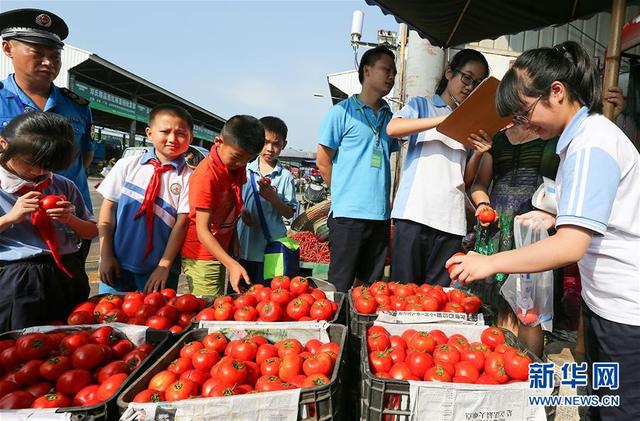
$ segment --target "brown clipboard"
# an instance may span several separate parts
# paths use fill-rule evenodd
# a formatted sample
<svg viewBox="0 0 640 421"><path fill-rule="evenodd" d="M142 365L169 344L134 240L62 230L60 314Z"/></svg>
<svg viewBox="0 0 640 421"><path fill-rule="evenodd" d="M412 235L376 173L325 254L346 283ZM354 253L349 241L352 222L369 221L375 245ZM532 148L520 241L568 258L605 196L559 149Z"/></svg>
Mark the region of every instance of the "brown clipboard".
<svg viewBox="0 0 640 421"><path fill-rule="evenodd" d="M474 91L436 127L437 131L471 148L471 145L466 141L471 133L477 133L481 129L492 137L500 130L510 124L511 120L511 116L505 117L500 117L496 110L495 99L499 80L491 75L478 85Z"/></svg>

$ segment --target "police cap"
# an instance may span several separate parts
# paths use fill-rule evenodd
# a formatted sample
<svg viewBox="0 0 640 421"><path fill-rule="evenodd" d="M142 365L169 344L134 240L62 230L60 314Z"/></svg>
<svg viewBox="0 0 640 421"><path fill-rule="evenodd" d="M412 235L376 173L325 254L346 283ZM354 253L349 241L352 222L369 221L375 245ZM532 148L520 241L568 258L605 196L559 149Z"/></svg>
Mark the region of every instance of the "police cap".
<svg viewBox="0 0 640 421"><path fill-rule="evenodd" d="M14 9L0 14L0 34L4 40L13 39L25 42L43 45L56 48L63 48L63 41L68 35L68 27L62 18L50 12L39 9Z"/></svg>

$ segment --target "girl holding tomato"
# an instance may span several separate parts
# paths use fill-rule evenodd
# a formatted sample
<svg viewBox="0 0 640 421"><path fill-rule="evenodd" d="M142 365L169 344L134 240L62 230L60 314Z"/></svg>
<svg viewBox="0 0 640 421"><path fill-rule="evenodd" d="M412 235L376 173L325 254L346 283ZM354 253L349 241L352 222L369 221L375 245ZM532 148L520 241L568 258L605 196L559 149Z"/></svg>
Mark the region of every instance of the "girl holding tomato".
<svg viewBox="0 0 640 421"><path fill-rule="evenodd" d="M89 285L82 258L78 254L80 239L93 239L97 234L97 227L85 205L80 192L68 178L51 173L66 168L74 155L74 131L63 117L43 112L30 112L15 117L4 129L0 139L0 289L0 332L43 324L55 320L65 320L74 305L87 299L89 292Z"/></svg>
<svg viewBox="0 0 640 421"><path fill-rule="evenodd" d="M557 217L537 210L523 215L523 219L539 217L550 227L555 225L557 234L527 247L486 256L474 253L450 258L445 266L458 265L452 271L452 278L467 282L481 280L496 273L532 273L545 271L577 262L581 274L586 358L590 371L594 362L618 363L619 389L599 388L593 394L620 394L620 407L590 407L590 419L640 419L640 358L636 351L640 346L640 220L640 156L631 142L616 125L601 115L602 97L597 69L584 49L574 42L565 42L553 48L543 48L527 51L519 57L500 83L496 99L500 115L513 115L514 122L530 129L545 140L560 135L556 150L560 160L556 181Z"/></svg>
<svg viewBox="0 0 640 421"><path fill-rule="evenodd" d="M452 139L434 139L432 130L447 117L489 74L488 64L484 56L476 50L464 49L457 53L446 68L435 95L428 97L413 97L401 110L397 112L387 126L387 135L397 138L409 137L406 160L391 215L395 223L392 251L392 279L404 283L410 282L449 285L450 281L444 266L446 259L462 249L462 238L467 232L465 205L467 201L465 186L474 176L482 154L491 147L491 138L484 132L471 135L470 142L475 150L467 162L468 152L464 145Z"/></svg>

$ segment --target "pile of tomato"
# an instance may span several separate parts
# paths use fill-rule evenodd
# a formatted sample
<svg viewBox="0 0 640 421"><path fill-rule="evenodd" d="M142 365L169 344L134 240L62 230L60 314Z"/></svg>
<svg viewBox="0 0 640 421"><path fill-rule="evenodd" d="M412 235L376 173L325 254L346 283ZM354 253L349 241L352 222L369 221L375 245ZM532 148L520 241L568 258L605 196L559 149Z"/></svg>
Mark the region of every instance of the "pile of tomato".
<svg viewBox="0 0 640 421"><path fill-rule="evenodd" d="M200 340L186 343L180 350L179 357L172 361L164 370L157 373L150 380L146 388L134 397L133 402L149 402L174 401L197 397L216 397L299 388L310 388L329 384L340 350L340 345L332 342L324 343L316 339L311 339L303 345L300 341L294 338L285 339L273 344L264 337L259 335L239 340L229 340L219 331L207 335Z"/></svg>
<svg viewBox="0 0 640 421"><path fill-rule="evenodd" d="M330 262L330 254L328 242L321 242L313 232L305 231L298 232L291 233L291 238L298 242L300 246L300 260L307 262L322 263L326 264Z"/></svg>
<svg viewBox="0 0 640 421"><path fill-rule="evenodd" d="M128 339L110 326L104 326L94 330L68 331L57 331L49 333L31 333L22 335L15 340L9 339L0 340L0 409L43 408L51 408L95 405L111 398L130 374L148 355L154 347L147 343L136 346Z"/></svg>
<svg viewBox="0 0 640 421"><path fill-rule="evenodd" d="M364 314L371 314L384 311L426 311L455 312L475 314L481 310L482 304L480 297L469 295L464 291L454 288L447 291L440 285L423 284L419 286L413 283L405 284L390 282L378 281L368 287L362 286L353 288L351 292L352 301L357 313Z"/></svg>
<svg viewBox="0 0 640 421"><path fill-rule="evenodd" d="M406 380L485 384L501 384L528 380L529 365L532 361L526 352L507 345L502 330L496 327L489 327L482 331L480 338L481 342L470 342L461 333L448 336L441 330L420 331L409 329L403 332L401 336L391 334L381 326L373 326L367 332L367 345L369 353L369 367L376 377Z"/></svg>
<svg viewBox="0 0 640 421"><path fill-rule="evenodd" d="M334 316L338 308L338 304L328 299L326 295L322 290L312 287L306 278L298 276L291 279L286 276L280 276L272 279L270 288L259 284L253 285L248 291L234 298L230 296L217 297L214 301L213 306L202 310L196 315L196 321L224 321L228 320L245 321L263 321L267 322L331 320Z"/></svg>
<svg viewBox="0 0 640 421"><path fill-rule="evenodd" d="M129 292L124 295L107 295L100 298L96 301L92 300L84 302L75 307L67 320L67 324L72 325L119 322L138 325L144 325L156 329L169 330L173 333L178 333L191 324L198 311L209 305L204 299L188 294L177 296L175 290L168 288L161 291L147 294L140 292Z"/></svg>

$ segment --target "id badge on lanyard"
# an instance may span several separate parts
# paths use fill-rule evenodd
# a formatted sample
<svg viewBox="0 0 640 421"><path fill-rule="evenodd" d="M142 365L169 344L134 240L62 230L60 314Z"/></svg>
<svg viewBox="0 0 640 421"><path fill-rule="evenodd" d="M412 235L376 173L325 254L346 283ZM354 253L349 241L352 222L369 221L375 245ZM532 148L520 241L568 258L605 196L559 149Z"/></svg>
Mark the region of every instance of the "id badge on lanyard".
<svg viewBox="0 0 640 421"><path fill-rule="evenodd" d="M386 116L386 110L380 110L384 114L382 117L382 121L377 128L371 123L365 109L360 104L360 109L366 119L367 123L373 134L375 139L375 142L372 148L372 151L370 163L371 168L380 169L382 166L383 158L383 151L381 143L381 133L385 124Z"/></svg>
<svg viewBox="0 0 640 421"><path fill-rule="evenodd" d="M379 134L378 137L374 146L372 150L371 162L370 164L372 168L380 169L382 167L383 153L380 143Z"/></svg>

